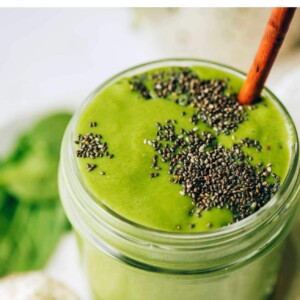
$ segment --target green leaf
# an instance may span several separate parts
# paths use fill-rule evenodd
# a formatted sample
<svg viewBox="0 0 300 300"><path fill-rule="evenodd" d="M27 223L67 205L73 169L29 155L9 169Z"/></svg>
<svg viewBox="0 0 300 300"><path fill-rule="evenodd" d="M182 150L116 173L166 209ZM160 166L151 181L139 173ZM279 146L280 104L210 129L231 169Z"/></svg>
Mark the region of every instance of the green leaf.
<svg viewBox="0 0 300 300"><path fill-rule="evenodd" d="M51 205L37 206L32 205L20 204L16 215L7 234L1 239L1 245L5 244L4 248L1 247L0 256L2 261L6 262L4 266L0 269L0 275L11 272L17 272L42 268L52 253L65 230L66 220L60 205L59 202L52 202Z"/></svg>
<svg viewBox="0 0 300 300"><path fill-rule="evenodd" d="M27 136L28 142L31 148L36 148L40 151L44 151L48 154L54 159L59 159L61 141L66 127L70 120L71 115L67 113L61 113L57 114L51 115L41 120L28 132Z"/></svg>
<svg viewBox="0 0 300 300"><path fill-rule="evenodd" d="M41 120L30 130L22 136L16 147L8 159L9 163L4 164L0 169L0 186L4 187L8 192L20 201L33 202L50 201L58 196L57 173L59 158L60 146L64 131L70 119L70 114L62 113L49 116ZM23 146L26 147L24 151L20 148Z"/></svg>
<svg viewBox="0 0 300 300"><path fill-rule="evenodd" d="M0 167L1 165L19 161L25 158L26 160L26 155L34 149L50 154L55 159L59 157L60 147L61 140L67 124L70 120L71 116L71 113L61 112L59 113L53 114L41 119L30 129L26 132L21 135L15 145L13 149L6 159L6 160L1 162Z"/></svg>
<svg viewBox="0 0 300 300"><path fill-rule="evenodd" d="M72 115L64 113L59 113L47 117L39 121L27 132L22 135L13 150L0 166L0 276L13 272L30 270L42 268L51 255L63 233L71 227L66 218L59 200L57 181L57 172L61 140L66 126Z"/></svg>
<svg viewBox="0 0 300 300"><path fill-rule="evenodd" d="M54 159L48 155L43 151L37 152L36 149L32 149L21 161L13 162L3 167L0 174L0 186L4 186L6 190L20 201L40 203L38 202L53 200L57 195L57 178L58 158Z"/></svg>

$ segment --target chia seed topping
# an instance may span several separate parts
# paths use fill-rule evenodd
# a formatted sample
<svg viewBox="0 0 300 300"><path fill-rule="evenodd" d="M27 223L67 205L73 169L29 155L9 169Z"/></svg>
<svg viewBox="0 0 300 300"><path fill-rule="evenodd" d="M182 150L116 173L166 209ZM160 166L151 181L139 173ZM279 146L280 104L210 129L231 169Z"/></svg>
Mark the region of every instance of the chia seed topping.
<svg viewBox="0 0 300 300"><path fill-rule="evenodd" d="M102 137L100 134L88 133L84 135L79 134L74 142L80 148L76 150L76 156L79 158L88 158L92 159L101 158L107 155L110 159L114 157L114 155L109 153L108 150L108 146L106 142L102 142ZM97 166L96 164L90 165L92 164L87 164L86 167L89 172L95 169ZM97 122L93 122L89 124L92 128L93 127L97 126ZM106 174L103 172L99 172L103 175ZM93 125L92 127L91 125L92 123Z"/></svg>
<svg viewBox="0 0 300 300"><path fill-rule="evenodd" d="M163 71L157 72L151 76L154 94L158 97L171 100L179 105L186 106L190 106L194 108L194 113L190 118L190 122L195 125L200 121L209 125L217 134L222 132L228 135L237 129L238 124L242 123L247 120L247 111L243 106L238 103L237 95L232 93L227 92L228 87L226 81L217 79L212 80L200 79L197 74L192 72L190 68L178 68L167 72ZM130 82L133 90L137 91L146 99L151 99L151 95L149 90L144 83L147 77L146 73ZM251 110L255 109L255 105L247 107Z"/></svg>
<svg viewBox="0 0 300 300"><path fill-rule="evenodd" d="M254 166L250 164L252 158L244 153L241 148L244 147L255 147L261 150L261 147L257 141L246 139L242 140L239 144L233 144L232 148L228 149L220 145L217 145L215 137L210 132L202 132L200 136L197 130L190 130L180 129L180 134L177 134L174 125L167 122L167 126L157 123L157 138L147 143L153 147L157 154L153 158L153 163L152 167L158 167L158 161L169 164L168 173L170 176L169 180L174 183L182 186L181 196L186 195L190 197L195 208L190 214L200 216L202 211L210 209L214 207L221 208L226 208L232 211L235 221L242 220L255 212L265 205L278 190L280 183L280 179L276 174L272 173L271 165L268 163L265 169L261 164ZM154 178L155 173L151 173L150 177Z"/></svg>
<svg viewBox="0 0 300 300"><path fill-rule="evenodd" d="M142 96L142 97L146 99L150 99L152 98L150 94L149 90L144 83L145 78L144 76L140 76L140 77L135 76L130 82L130 88L134 91L135 91L139 92Z"/></svg>

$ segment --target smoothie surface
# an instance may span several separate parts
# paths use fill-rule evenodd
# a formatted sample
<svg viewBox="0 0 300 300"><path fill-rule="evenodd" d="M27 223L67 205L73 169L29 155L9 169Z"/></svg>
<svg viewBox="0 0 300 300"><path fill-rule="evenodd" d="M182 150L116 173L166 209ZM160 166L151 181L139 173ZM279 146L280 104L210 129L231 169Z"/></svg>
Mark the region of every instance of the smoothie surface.
<svg viewBox="0 0 300 300"><path fill-rule="evenodd" d="M109 153L114 154L113 158L105 157L92 159L88 158L76 158L80 173L87 188L93 195L96 201L101 202L121 216L133 222L147 227L165 231L182 232L199 232L219 228L234 222L232 211L228 209L215 207L207 211L202 211L200 216L195 214L189 214L194 207L190 196L181 194L182 186L169 181L168 165L164 163L159 163L160 170L158 177L150 178L152 159L156 152L144 141L155 139L157 131L155 123L165 124L166 120L177 120L176 128L184 128L192 131L195 127L189 120L193 113L194 107L179 105L170 100L157 97L148 100L143 98L140 93L133 91L130 87L130 78L124 78L115 82L97 94L91 102L86 106L79 119L75 133L83 135L89 133L100 134L107 144ZM259 141L262 148L260 152L253 148L242 148L245 154L253 158L250 164L272 164L272 172L279 176L282 183L286 175L290 160L289 137L288 130L285 119L276 104L269 99L263 98L256 105L255 109L251 110L244 108L247 112L247 120L238 125L237 130L227 135L222 132L216 136L216 141L225 147L230 148L241 140L247 138ZM223 79L228 80L228 93L238 92L242 83L241 79L225 72L207 67L194 66L189 68L202 79ZM201 131L215 133L205 122L199 122L196 127ZM98 165L93 171L87 170L87 164ZM145 80L145 84L150 87L152 83L150 77ZM146 73L150 75L158 70L153 70ZM167 73L169 68L164 69Z"/></svg>

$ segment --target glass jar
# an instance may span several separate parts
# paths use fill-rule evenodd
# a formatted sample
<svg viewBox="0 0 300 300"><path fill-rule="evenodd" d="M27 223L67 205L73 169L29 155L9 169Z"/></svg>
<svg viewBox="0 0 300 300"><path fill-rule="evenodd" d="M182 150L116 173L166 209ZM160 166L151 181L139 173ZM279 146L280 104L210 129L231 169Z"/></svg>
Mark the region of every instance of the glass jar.
<svg viewBox="0 0 300 300"><path fill-rule="evenodd" d="M87 99L74 116L66 131L62 145L59 180L61 198L67 214L77 234L82 257L83 264L94 299L105 300L186 300L204 299L209 300L264 300L273 290L281 260L284 241L292 226L298 213L300 188L298 139L294 125L288 113L276 97L267 89L263 89L263 95L273 100L284 115L289 129L291 154L289 170L280 190L266 205L253 215L241 221L226 227L212 231L197 233L173 233L155 230L134 223L122 217L104 205L96 201L86 187L79 173L75 158L74 141L75 126L81 113L94 97L112 83L124 77L128 77L154 68L169 66L201 66L225 72L241 80L245 78L244 74L234 69L218 64L206 61L187 59L173 59L153 62L130 69L113 77L98 87Z"/></svg>

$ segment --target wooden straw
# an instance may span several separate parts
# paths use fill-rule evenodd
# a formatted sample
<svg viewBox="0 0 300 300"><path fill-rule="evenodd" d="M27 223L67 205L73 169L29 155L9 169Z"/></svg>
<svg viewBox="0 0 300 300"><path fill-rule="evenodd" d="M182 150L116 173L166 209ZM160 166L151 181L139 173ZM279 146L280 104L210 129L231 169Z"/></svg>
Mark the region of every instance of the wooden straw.
<svg viewBox="0 0 300 300"><path fill-rule="evenodd" d="M271 15L268 22L257 52L253 62L247 75L247 77L242 87L238 96L238 99L241 104L252 104L260 95L270 71L282 44L296 9L297 8L273 8Z"/></svg>

